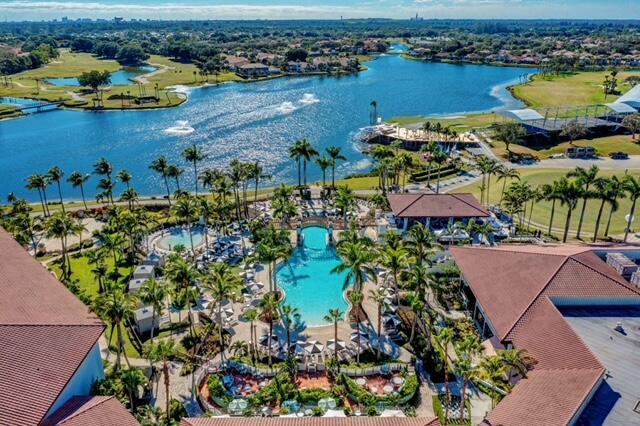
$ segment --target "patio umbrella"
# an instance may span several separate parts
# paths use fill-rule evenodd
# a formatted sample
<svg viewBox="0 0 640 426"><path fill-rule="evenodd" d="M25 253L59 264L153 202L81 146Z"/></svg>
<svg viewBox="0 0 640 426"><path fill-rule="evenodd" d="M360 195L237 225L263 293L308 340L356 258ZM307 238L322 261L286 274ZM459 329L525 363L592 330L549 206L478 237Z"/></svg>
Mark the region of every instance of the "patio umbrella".
<svg viewBox="0 0 640 426"><path fill-rule="evenodd" d="M355 343L358 343L358 336L359 334L359 338L360 344L365 345L369 342L369 339L368 334L356 333L352 333L351 336L351 341Z"/></svg>
<svg viewBox="0 0 640 426"><path fill-rule="evenodd" d="M315 340L311 340L313 341L308 341L305 346L305 352L308 354L317 354L321 353L324 348L324 345Z"/></svg>
<svg viewBox="0 0 640 426"><path fill-rule="evenodd" d="M260 291L263 287L264 286L260 284L262 283L253 283L245 287L252 293L254 293Z"/></svg>
<svg viewBox="0 0 640 426"><path fill-rule="evenodd" d="M277 336L276 335L272 335L271 344L271 349L275 351L279 350L279 341ZM259 339L259 343L260 345L266 347L264 348L268 348L269 342L268 335L262 335Z"/></svg>
<svg viewBox="0 0 640 426"><path fill-rule="evenodd" d="M341 410L329 409L331 410L327 410L323 417L346 417L345 412Z"/></svg>
<svg viewBox="0 0 640 426"><path fill-rule="evenodd" d="M384 338L376 338L378 337L371 339L371 346L384 353L390 355L394 353L395 349L393 345L387 340Z"/></svg>
<svg viewBox="0 0 640 426"><path fill-rule="evenodd" d="M344 341L340 340L339 339L336 343L334 339L331 339L327 341L327 348L331 351L335 351L337 345L337 350L340 351L346 349L346 345Z"/></svg>
<svg viewBox="0 0 640 426"><path fill-rule="evenodd" d="M248 401L245 399L234 399L229 403L228 407L228 411L234 413L242 413L248 406Z"/></svg>
<svg viewBox="0 0 640 426"><path fill-rule="evenodd" d="M298 340L300 341L298 341L296 342L294 350L296 354L300 355L304 355L305 351L305 347L307 343L307 342Z"/></svg>
<svg viewBox="0 0 640 426"><path fill-rule="evenodd" d="M281 408L287 408L287 410L293 413L297 413L300 409L302 405L295 400L286 400L281 404Z"/></svg>
<svg viewBox="0 0 640 426"><path fill-rule="evenodd" d="M383 319L383 323L387 326L396 327L402 323L402 321L395 315L384 315L382 319Z"/></svg>
<svg viewBox="0 0 640 426"><path fill-rule="evenodd" d="M325 411L332 409L335 409L337 405L334 399L329 397L327 398L323 398L318 401L318 407Z"/></svg>

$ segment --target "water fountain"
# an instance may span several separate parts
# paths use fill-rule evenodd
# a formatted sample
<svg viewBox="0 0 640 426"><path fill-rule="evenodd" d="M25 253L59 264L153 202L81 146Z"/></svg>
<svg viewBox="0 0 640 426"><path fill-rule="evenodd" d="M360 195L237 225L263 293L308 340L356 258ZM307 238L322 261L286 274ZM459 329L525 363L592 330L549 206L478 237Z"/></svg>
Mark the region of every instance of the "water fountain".
<svg viewBox="0 0 640 426"><path fill-rule="evenodd" d="M195 129L188 125L188 120L177 120L175 126L170 127L164 130L165 133L175 135L187 135L193 133Z"/></svg>

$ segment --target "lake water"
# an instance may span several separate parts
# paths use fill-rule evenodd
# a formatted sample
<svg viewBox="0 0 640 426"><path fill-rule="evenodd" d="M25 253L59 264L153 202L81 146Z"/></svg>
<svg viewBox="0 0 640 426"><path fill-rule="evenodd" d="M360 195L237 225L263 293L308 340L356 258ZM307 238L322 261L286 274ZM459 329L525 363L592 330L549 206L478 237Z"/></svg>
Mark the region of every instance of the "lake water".
<svg viewBox="0 0 640 426"><path fill-rule="evenodd" d="M522 106L503 89L528 71L521 68L442 64L408 60L389 54L367 64L368 70L355 75L336 77L293 77L248 84L238 83L189 90L189 100L180 107L159 110L90 112L60 110L0 122L0 197L11 192L35 201L38 194L24 190L25 178L35 172L45 172L53 165L58 165L68 174L75 170L90 172L95 161L102 157L109 159L116 170L127 169L134 175L133 184L142 195L164 194L162 179L147 167L160 154L184 166L183 185L189 188L194 184L191 170L179 155L185 147L194 143L202 147L208 158L200 167L222 167L236 157L244 161L260 161L276 180L296 181L296 168L288 156L288 148L296 139L307 137L320 152L330 145L339 145L348 159L336 171L341 176L367 170L372 162L363 154L355 136L358 129L368 125L371 100L377 100L379 114L384 118L406 115L446 115ZM176 132L166 130L186 119L194 131ZM95 195L98 178L92 178L85 187L87 196ZM312 164L308 173L310 182L321 179L321 171ZM79 192L65 185L63 191L66 198L79 198ZM123 189L120 184L115 190L118 194Z"/></svg>
<svg viewBox="0 0 640 426"><path fill-rule="evenodd" d="M134 78L142 74L153 72L158 68L152 66L146 65L145 66L133 67L127 67L111 73L111 78L110 85L132 85ZM55 86L80 86L79 80L75 77L68 77L64 78L51 78L46 80L46 82Z"/></svg>

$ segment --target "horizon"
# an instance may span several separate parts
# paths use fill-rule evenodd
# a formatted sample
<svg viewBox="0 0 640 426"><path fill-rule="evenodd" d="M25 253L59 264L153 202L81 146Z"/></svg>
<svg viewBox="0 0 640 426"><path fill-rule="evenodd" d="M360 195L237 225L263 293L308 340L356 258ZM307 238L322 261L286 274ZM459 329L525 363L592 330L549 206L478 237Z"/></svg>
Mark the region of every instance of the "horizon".
<svg viewBox="0 0 640 426"><path fill-rule="evenodd" d="M168 0L104 0L85 2L74 0L0 0L0 20L14 22L59 20L64 17L71 19L87 18L96 19L111 19L117 16L129 20L134 19L168 21L199 20L228 20L303 20L378 19L405 20L418 17L427 21L435 20L599 20L627 21L640 19L640 2L632 0L565 0L559 5L547 0L326 0L319 2L308 0L297 1L283 0L223 0L212 4L207 0L172 1Z"/></svg>

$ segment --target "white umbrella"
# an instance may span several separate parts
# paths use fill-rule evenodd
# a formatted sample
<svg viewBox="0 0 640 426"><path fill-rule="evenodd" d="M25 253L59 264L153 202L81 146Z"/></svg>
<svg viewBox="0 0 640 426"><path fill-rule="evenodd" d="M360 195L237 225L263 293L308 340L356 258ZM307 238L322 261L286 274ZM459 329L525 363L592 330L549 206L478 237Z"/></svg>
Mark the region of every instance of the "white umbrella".
<svg viewBox="0 0 640 426"><path fill-rule="evenodd" d="M278 350L279 348L279 341L277 336L276 335L272 335L271 344L271 349L274 350ZM268 349L269 342L268 335L262 335L259 340L259 344L264 347Z"/></svg>
<svg viewBox="0 0 640 426"><path fill-rule="evenodd" d="M251 293L255 293L260 291L263 287L257 283L252 283L246 287Z"/></svg>
<svg viewBox="0 0 640 426"><path fill-rule="evenodd" d="M313 340L312 341L308 341L305 346L305 352L309 354L318 354L322 352L324 348L324 345L323 345L317 341Z"/></svg>
<svg viewBox="0 0 640 426"><path fill-rule="evenodd" d="M248 406L248 401L245 399L235 399L230 402L228 406L228 410L231 412L238 413L242 413Z"/></svg>
<svg viewBox="0 0 640 426"><path fill-rule="evenodd" d="M331 339L327 341L327 348L331 351L335 351L337 345L337 350L340 351L346 349L346 345L344 341L340 340L337 341L337 342L333 339Z"/></svg>
<svg viewBox="0 0 640 426"><path fill-rule="evenodd" d="M307 342L303 341L297 341L295 345L295 353L300 355L304 355L305 351L305 347Z"/></svg>
<svg viewBox="0 0 640 426"><path fill-rule="evenodd" d="M368 335L360 333L361 334L356 333L352 333L351 336L351 341L355 343L359 343L357 342L359 341L361 345L365 345L369 340ZM358 338L359 335L359 340Z"/></svg>
<svg viewBox="0 0 640 426"><path fill-rule="evenodd" d="M329 409L331 410L327 410L323 417L346 417L346 416L343 410L339 410Z"/></svg>
<svg viewBox="0 0 640 426"><path fill-rule="evenodd" d="M335 409L337 405L336 404L335 399L333 398L327 397L329 398L323 398L318 401L318 407L325 411L333 409Z"/></svg>

